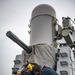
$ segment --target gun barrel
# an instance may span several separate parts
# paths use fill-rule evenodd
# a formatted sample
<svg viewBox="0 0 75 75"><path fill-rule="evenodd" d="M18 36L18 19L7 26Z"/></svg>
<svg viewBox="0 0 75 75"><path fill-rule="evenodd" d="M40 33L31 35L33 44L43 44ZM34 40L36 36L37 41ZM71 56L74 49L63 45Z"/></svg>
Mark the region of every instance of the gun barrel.
<svg viewBox="0 0 75 75"><path fill-rule="evenodd" d="M31 49L24 43L13 33L10 31L9 30L6 34L7 38L8 37L16 43L21 47L28 53L31 53L32 51L32 49Z"/></svg>

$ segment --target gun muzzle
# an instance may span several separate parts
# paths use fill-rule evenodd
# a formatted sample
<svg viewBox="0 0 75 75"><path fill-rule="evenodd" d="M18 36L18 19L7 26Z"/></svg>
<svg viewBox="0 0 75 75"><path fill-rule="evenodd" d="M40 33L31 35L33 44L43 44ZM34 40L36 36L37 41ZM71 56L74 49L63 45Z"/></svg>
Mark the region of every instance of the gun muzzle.
<svg viewBox="0 0 75 75"><path fill-rule="evenodd" d="M13 33L10 31L9 30L6 34L7 38L8 37L16 43L21 47L28 53L31 53L32 51L32 49L31 49L24 43Z"/></svg>

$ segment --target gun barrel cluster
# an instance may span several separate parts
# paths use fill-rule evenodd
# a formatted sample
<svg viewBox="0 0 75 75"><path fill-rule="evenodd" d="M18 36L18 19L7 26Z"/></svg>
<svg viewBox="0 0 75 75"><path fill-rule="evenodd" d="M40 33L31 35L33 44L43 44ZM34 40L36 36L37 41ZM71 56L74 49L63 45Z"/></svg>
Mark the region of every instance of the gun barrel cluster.
<svg viewBox="0 0 75 75"><path fill-rule="evenodd" d="M15 34L10 31L9 30L6 34L7 38L8 37L16 43L21 47L28 53L31 53L32 51L29 47L18 38Z"/></svg>

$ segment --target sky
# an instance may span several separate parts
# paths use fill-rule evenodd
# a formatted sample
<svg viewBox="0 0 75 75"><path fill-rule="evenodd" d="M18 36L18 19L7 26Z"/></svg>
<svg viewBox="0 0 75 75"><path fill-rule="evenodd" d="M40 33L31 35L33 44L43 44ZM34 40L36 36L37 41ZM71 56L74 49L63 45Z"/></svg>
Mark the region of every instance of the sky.
<svg viewBox="0 0 75 75"><path fill-rule="evenodd" d="M71 17L72 20L74 20L75 16L75 0L0 0L0 74L3 75L11 75L12 71L11 69L13 66L14 65L13 60L15 60L15 56L19 54L21 54L21 53L23 49L21 48L7 37L6 38L6 33L7 31L11 31L21 39L22 41L28 45L29 45L30 37L28 33L28 30L30 30L28 27L28 26L30 23L31 15L32 11L37 5L42 4L48 4L50 5L55 9L57 18L59 21L60 26L62 23L62 17L67 17L67 16Z"/></svg>

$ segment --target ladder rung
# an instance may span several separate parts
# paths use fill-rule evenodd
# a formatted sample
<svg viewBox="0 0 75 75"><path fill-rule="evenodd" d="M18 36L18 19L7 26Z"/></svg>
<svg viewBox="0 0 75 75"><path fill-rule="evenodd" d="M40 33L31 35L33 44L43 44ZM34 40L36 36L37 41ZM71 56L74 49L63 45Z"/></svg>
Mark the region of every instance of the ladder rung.
<svg viewBox="0 0 75 75"><path fill-rule="evenodd" d="M68 62L66 61L60 61L61 66L67 66L68 64Z"/></svg>
<svg viewBox="0 0 75 75"><path fill-rule="evenodd" d="M65 52L59 54L61 55L59 56L64 57L68 57L68 54Z"/></svg>
<svg viewBox="0 0 75 75"><path fill-rule="evenodd" d="M59 72L61 73L59 74L64 75L68 75L68 72L65 70Z"/></svg>

